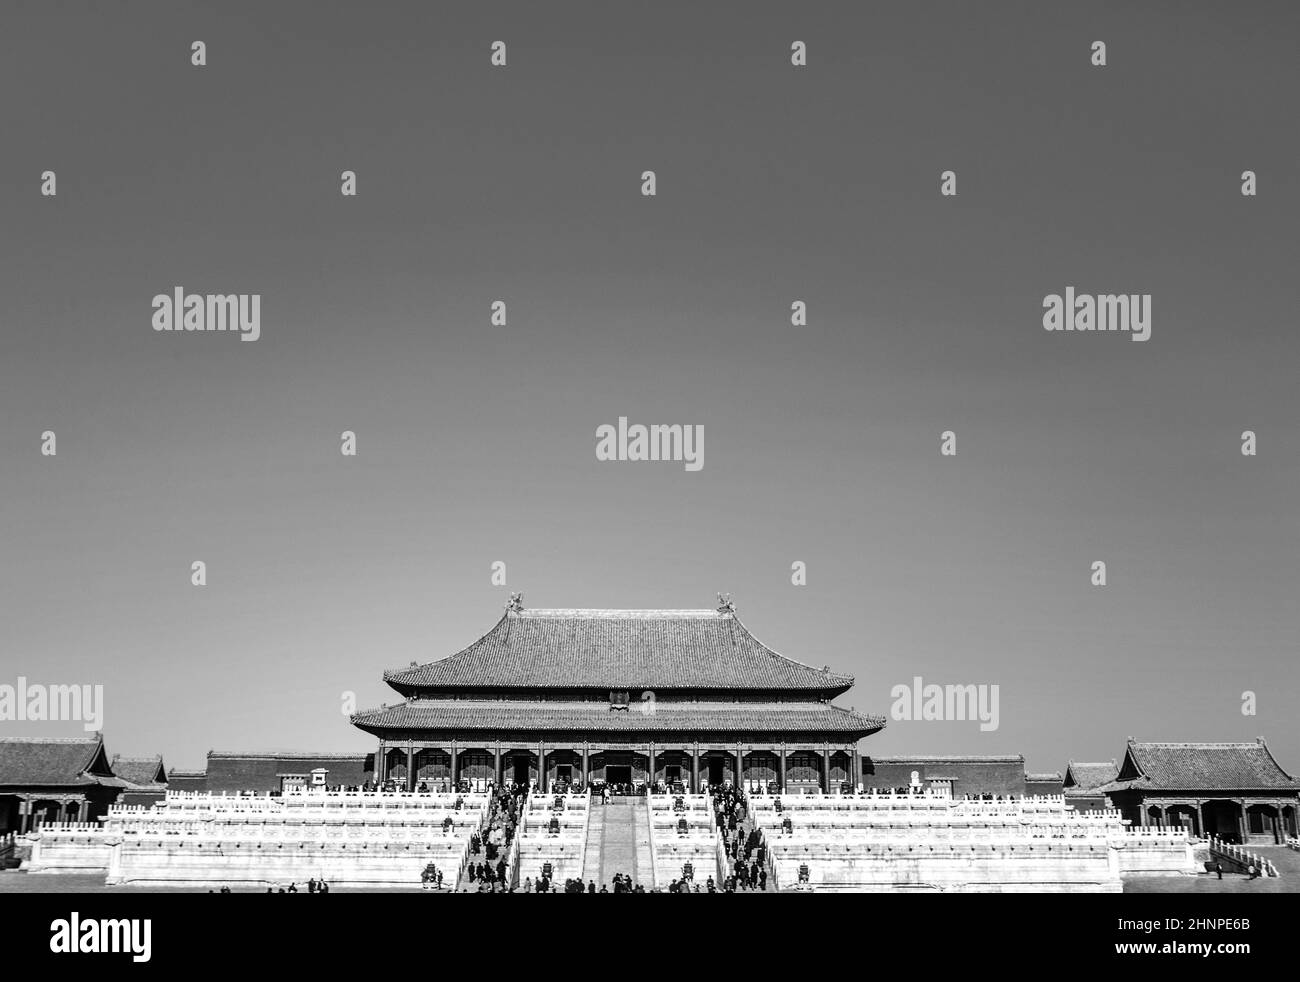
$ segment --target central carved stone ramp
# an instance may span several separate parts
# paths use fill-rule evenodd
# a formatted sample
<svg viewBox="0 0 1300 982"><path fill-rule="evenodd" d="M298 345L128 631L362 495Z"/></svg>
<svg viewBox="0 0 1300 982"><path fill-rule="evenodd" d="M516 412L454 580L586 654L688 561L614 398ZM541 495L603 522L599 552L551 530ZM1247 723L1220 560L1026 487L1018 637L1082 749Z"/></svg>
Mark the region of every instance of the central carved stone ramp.
<svg viewBox="0 0 1300 982"><path fill-rule="evenodd" d="M655 886L654 867L650 839L649 797L634 798L634 819L635 855L637 870L634 878L648 890Z"/></svg>
<svg viewBox="0 0 1300 982"><path fill-rule="evenodd" d="M593 797L588 822L588 837L583 859L583 882L594 881L598 890L601 883L601 860L604 826L604 808L599 802L599 798Z"/></svg>
<svg viewBox="0 0 1300 982"><path fill-rule="evenodd" d="M602 885L611 885L614 875L620 873L630 875L634 882L643 882L649 874L648 868L637 870L637 846L635 813L637 805L644 807L641 799L617 796L611 798L609 804L603 807L602 832L600 839L600 850L598 888Z"/></svg>

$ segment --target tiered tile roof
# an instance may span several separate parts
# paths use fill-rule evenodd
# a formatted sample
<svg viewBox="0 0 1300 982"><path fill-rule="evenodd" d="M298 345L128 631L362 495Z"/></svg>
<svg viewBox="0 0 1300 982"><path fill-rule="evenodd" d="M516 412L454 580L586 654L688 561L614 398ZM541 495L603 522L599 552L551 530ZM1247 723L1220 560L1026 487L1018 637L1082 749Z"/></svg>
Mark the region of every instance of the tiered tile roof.
<svg viewBox="0 0 1300 982"><path fill-rule="evenodd" d="M1261 738L1257 742L1229 743L1143 743L1130 741L1124 761L1116 780L1098 790L1113 791L1130 789L1183 791L1200 790L1281 791L1295 793L1300 785L1281 768Z"/></svg>
<svg viewBox="0 0 1300 982"><path fill-rule="evenodd" d="M124 757L116 754L111 761L112 772L118 777L131 786L131 790L160 790L165 788L168 780L161 755L149 757Z"/></svg>
<svg viewBox="0 0 1300 982"><path fill-rule="evenodd" d="M385 673L385 681L404 695L430 694L431 690L490 688L688 689L794 691L834 695L848 690L854 678L810 666L778 654L757 640L730 610L618 610L512 609L484 636L461 651L437 661Z"/></svg>
<svg viewBox="0 0 1300 982"><path fill-rule="evenodd" d="M848 738L862 737L880 730L886 724L883 718L863 716L833 704L811 701L776 703L698 702L655 702L653 712L645 711L640 703L625 709L611 709L607 703L588 701L447 699L417 699L394 706L361 712L351 717L355 726L377 735L399 730L424 729L472 731L538 731L592 730L615 732L731 733L752 732L829 732L846 734Z"/></svg>
<svg viewBox="0 0 1300 982"><path fill-rule="evenodd" d="M79 787L98 784L121 787L123 783L115 777L104 753L102 737L98 735L84 738L30 738L24 737L0 738L0 786Z"/></svg>
<svg viewBox="0 0 1300 982"><path fill-rule="evenodd" d="M1065 791L1089 791L1114 781L1120 770L1115 761L1101 762L1078 762L1071 760L1068 764L1064 782Z"/></svg>

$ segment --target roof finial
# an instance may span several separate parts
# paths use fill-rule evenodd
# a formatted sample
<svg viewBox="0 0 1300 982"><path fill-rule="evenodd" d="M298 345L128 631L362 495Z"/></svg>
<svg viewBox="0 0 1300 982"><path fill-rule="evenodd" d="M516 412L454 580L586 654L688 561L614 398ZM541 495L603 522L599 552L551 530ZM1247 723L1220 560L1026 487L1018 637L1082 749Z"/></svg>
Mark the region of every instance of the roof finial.
<svg viewBox="0 0 1300 982"><path fill-rule="evenodd" d="M509 600L505 606L508 611L515 612L519 612L523 610L522 596L522 592L511 592Z"/></svg>
<svg viewBox="0 0 1300 982"><path fill-rule="evenodd" d="M729 594L717 593L718 603L717 611L721 614L729 613L734 614L736 609L735 605L732 600L730 592Z"/></svg>

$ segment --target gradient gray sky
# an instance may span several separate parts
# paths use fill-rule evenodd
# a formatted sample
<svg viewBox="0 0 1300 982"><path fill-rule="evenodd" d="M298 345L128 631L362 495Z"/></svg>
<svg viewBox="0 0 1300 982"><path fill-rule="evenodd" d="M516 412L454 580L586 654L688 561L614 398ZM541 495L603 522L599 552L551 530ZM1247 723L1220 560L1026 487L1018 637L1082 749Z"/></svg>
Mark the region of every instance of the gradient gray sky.
<svg viewBox="0 0 1300 982"><path fill-rule="evenodd" d="M895 722L863 745L870 753L1023 752L1035 771L1121 755L1126 735L1155 740L1268 739L1284 767L1300 771L1297 366L1297 7L1290 3L481 4L171 3L8 4L0 37L0 238L0 681L103 683L107 748L199 767L207 749L370 749L339 711L346 689L364 706L394 699L381 670L451 654L495 622L509 590L488 583L496 559L531 607L705 607L730 590L749 629L779 652L857 676L843 703L884 715L897 682L999 683L1001 729L982 734L974 723ZM179 284L192 291L262 293L262 339L152 332L150 298ZM1153 294L1152 340L1043 332L1041 299L1065 289ZM705 468L595 461L595 428L618 419L705 426ZM70 734L80 727L6 723L3 733ZM808 301L810 325L789 326L791 300ZM1242 170L1259 172L1259 197L1239 195ZM510 304L507 328L487 323L495 298ZM1109 66L1089 67L1089 44L1107 41ZM509 67L489 67L489 44L507 42ZM1090 563L1108 562L1109 587L1089 586ZM190 41L208 43L208 67L189 66ZM942 170L958 172L958 197L938 195ZM1241 430L1259 433L1259 456L1240 456ZM809 44L808 68L789 67L794 39ZM358 172L358 197L339 196L342 170ZM58 197L38 195L44 169L58 172ZM359 456L339 455L342 430L357 431ZM658 172L658 197L639 196L644 169ZM193 560L208 563L208 587L189 585ZM44 429L58 432L58 457L39 454ZM939 456L944 429L957 431L957 457ZM1240 714L1245 689L1259 692L1258 717ZM793 561L807 562L808 586L790 585Z"/></svg>

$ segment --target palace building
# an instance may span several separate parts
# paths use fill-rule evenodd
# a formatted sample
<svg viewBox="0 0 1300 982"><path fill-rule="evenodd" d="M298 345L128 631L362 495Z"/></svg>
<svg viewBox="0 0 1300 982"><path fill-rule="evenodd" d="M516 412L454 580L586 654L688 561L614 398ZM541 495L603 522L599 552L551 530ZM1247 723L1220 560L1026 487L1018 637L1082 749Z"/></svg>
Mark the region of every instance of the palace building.
<svg viewBox="0 0 1300 982"><path fill-rule="evenodd" d="M1299 785L1277 762L1262 737L1251 743L1172 743L1140 742L1129 738L1125 755L1113 780L1092 790L1103 794L1134 826L1170 825L1186 827L1192 834L1217 837L1243 844L1280 844L1295 835Z"/></svg>
<svg viewBox="0 0 1300 982"><path fill-rule="evenodd" d="M25 832L41 822L86 821L99 818L128 784L115 774L106 752L101 733L82 738L0 738L0 833Z"/></svg>
<svg viewBox="0 0 1300 982"><path fill-rule="evenodd" d="M854 678L798 662L769 649L746 629L729 600L721 598L717 610L619 610L525 609L517 593L498 622L483 637L448 658L384 673L384 681L404 698L401 702L352 715L352 724L378 739L375 779L437 789L459 781L549 785L603 781L611 784L682 783L692 790L727 783L773 782L789 790L828 791L855 786L863 773L858 742L885 727L884 718L862 715L832 702L853 686Z"/></svg>

